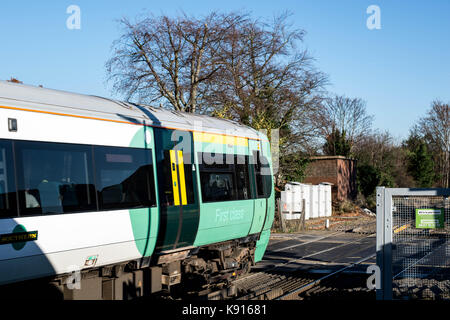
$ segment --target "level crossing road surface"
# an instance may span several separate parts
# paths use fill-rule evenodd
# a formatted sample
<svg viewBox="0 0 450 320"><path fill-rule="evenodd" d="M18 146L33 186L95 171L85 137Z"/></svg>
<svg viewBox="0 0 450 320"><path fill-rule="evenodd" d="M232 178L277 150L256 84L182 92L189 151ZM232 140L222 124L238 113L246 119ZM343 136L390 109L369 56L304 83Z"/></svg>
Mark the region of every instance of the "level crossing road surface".
<svg viewBox="0 0 450 320"><path fill-rule="evenodd" d="M294 271L304 271L308 273L328 273L373 255L373 256L362 263L348 270L347 272L366 273L367 267L372 264L376 264L376 234L362 234L350 232L316 231L307 231L302 233L290 234L284 234L276 233L272 235L264 257L251 271L267 271L275 268L279 271L289 272Z"/></svg>

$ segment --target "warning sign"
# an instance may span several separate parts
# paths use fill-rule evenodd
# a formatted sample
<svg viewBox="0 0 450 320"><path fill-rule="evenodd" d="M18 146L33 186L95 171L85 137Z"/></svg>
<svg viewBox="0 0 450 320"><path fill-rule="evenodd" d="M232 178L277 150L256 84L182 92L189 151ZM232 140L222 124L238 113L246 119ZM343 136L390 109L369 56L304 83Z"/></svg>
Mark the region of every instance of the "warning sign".
<svg viewBox="0 0 450 320"><path fill-rule="evenodd" d="M427 209L416 209L415 212L416 224L416 228L429 229L444 228L444 209L431 209L425 208Z"/></svg>

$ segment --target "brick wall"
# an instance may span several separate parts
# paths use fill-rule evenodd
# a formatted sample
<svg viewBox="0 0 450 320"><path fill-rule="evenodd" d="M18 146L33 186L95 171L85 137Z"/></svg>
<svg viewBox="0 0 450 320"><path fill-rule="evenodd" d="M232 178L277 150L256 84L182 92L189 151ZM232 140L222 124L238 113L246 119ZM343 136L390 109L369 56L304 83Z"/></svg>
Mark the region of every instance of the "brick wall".
<svg viewBox="0 0 450 320"><path fill-rule="evenodd" d="M356 161L354 160L339 156L333 156L327 157L315 157L311 158L312 162L308 166L306 170L306 176L303 182L305 183L318 184L324 182L332 183L332 199L335 201L350 200L354 200L357 194L356 185Z"/></svg>

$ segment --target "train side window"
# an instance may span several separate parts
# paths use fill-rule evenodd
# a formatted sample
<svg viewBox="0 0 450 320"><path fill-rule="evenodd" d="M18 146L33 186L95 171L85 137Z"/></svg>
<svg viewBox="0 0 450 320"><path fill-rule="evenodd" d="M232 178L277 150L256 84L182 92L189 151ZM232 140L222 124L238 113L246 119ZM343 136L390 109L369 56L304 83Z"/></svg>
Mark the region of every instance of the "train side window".
<svg viewBox="0 0 450 320"><path fill-rule="evenodd" d="M16 188L15 183L13 160L12 151L12 145L11 141L0 141L0 218L14 217L17 216Z"/></svg>
<svg viewBox="0 0 450 320"><path fill-rule="evenodd" d="M200 162L199 166L201 183L202 197L203 202L208 202L229 201L236 200L235 193L236 195L236 185L234 169L234 164L227 164L227 159L225 154L221 154L199 153L198 155Z"/></svg>
<svg viewBox="0 0 450 320"><path fill-rule="evenodd" d="M92 169L92 156L91 147L82 145L43 142L21 141L14 142L16 159L20 210L20 215L54 214L97 210L94 183Z"/></svg>
<svg viewBox="0 0 450 320"><path fill-rule="evenodd" d="M237 155L235 157L235 168L237 184L237 196L238 200L242 200L251 199L250 187L249 164L249 156Z"/></svg>
<svg viewBox="0 0 450 320"><path fill-rule="evenodd" d="M135 208L155 206L156 204L153 169L151 151L147 149L111 147L99 147L95 146L94 151L97 190L99 197L99 205L100 209L114 209Z"/></svg>
<svg viewBox="0 0 450 320"><path fill-rule="evenodd" d="M251 199L250 187L249 158L248 156L241 155L198 153L199 159L203 160L199 163L202 195L203 202L216 202L221 201L244 200Z"/></svg>
<svg viewBox="0 0 450 320"><path fill-rule="evenodd" d="M270 173L270 169L269 164L267 158L261 155L260 151L256 151L258 152L254 152L254 162L255 162L254 166L256 183L257 195L258 198L269 198L271 194L272 190L272 177Z"/></svg>
<svg viewBox="0 0 450 320"><path fill-rule="evenodd" d="M213 172L201 172L202 194L203 202L208 202L229 201L234 200L233 185L233 173Z"/></svg>

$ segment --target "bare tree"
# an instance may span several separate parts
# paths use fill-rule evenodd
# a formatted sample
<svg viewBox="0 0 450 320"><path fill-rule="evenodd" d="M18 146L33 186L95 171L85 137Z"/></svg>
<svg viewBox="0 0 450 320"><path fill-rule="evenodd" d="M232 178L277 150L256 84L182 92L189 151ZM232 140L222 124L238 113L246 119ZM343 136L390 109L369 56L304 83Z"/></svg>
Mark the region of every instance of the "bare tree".
<svg viewBox="0 0 450 320"><path fill-rule="evenodd" d="M367 191L371 192L375 191L376 185L382 185L388 187L415 187L416 183L408 170L408 155L407 148L395 142L395 140L388 131L382 132L375 130L369 134L361 136L355 144L353 148L353 155L357 160L357 177L360 190L368 196Z"/></svg>
<svg viewBox="0 0 450 320"><path fill-rule="evenodd" d="M214 12L203 18L195 18L184 15L176 18L172 18L165 16L157 17L151 16L134 23L124 18L120 22L124 29L123 37L113 43L113 56L106 64L109 79L114 82L114 89L127 95L127 101L135 97L141 102L151 103L158 102L164 106L173 108L179 111L196 112L199 102L206 88L206 82L212 79L217 73L220 68L220 64L218 50L229 28L244 18L235 14L219 14Z"/></svg>
<svg viewBox="0 0 450 320"><path fill-rule="evenodd" d="M208 93L205 97L209 107L206 111L210 111L213 115L238 121L257 129L265 129L270 140L273 130L278 131L280 166L276 177L277 185L289 175L289 171L302 172L302 164L297 159L300 151L304 156L316 152L315 140L317 133L310 120L311 115L320 104L327 78L325 74L316 70L313 65L313 59L301 45L305 35L305 30L293 28L289 20L289 13L284 13L269 20L247 18L232 26L221 44L220 56L223 67L218 71L218 76L211 81Z"/></svg>
<svg viewBox="0 0 450 320"><path fill-rule="evenodd" d="M266 129L270 139L273 130L278 130L280 157L302 151L309 154L316 150L317 129L310 120L316 109L320 106L328 76L314 68L312 59L306 50L299 47L303 40L306 31L293 28L288 21L289 14L282 14L269 21L249 18L249 14L220 14L215 12L203 18L195 18L184 16L173 19L165 16L147 18L133 24L124 18L121 22L126 32L113 46L113 56L106 64L110 80L114 81L114 89L121 93L126 93L128 99L138 98L140 102L152 103L157 102L176 110L211 114L218 117L236 120L257 129Z"/></svg>
<svg viewBox="0 0 450 320"><path fill-rule="evenodd" d="M419 120L416 130L422 135L433 153L436 167L437 167L440 180L439 185L444 188L448 188L450 184L450 109L448 103L444 103L438 100L432 102L431 109L428 111L426 116Z"/></svg>
<svg viewBox="0 0 450 320"><path fill-rule="evenodd" d="M353 152L355 157L361 162L369 164L383 171L387 171L388 167L392 167L393 152L397 147L392 136L388 131L382 132L375 131L361 136L360 137L357 143L355 143Z"/></svg>
<svg viewBox="0 0 450 320"><path fill-rule="evenodd" d="M309 115L318 104L322 95L322 91L327 82L327 76L320 72L316 71L312 64L313 60L305 49L298 48L305 35L305 30L294 29L288 20L289 14L285 13L275 17L270 21L263 21L259 19L246 19L230 28L226 38L221 43L220 55L223 66L211 85L207 100L211 111L215 111L215 115L233 119L257 129L280 129L280 138L290 142L290 149L300 148L308 144L304 142L314 136L314 130L309 120Z"/></svg>
<svg viewBox="0 0 450 320"><path fill-rule="evenodd" d="M345 136L352 150L354 145L358 143L363 138L371 134L372 128L373 116L367 114L366 108L366 104L361 98L350 98L343 96L335 95L323 100L322 107L317 110L312 119L312 120L320 131L323 137L329 137L336 131Z"/></svg>

